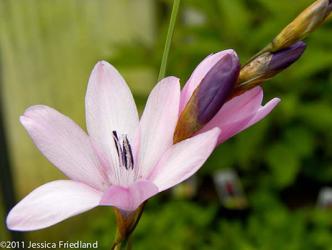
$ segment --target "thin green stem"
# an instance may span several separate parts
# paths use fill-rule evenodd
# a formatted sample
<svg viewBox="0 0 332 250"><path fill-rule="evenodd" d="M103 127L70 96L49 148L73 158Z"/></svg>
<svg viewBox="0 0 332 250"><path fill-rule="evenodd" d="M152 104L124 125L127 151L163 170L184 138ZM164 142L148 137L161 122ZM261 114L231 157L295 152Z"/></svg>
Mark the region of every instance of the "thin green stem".
<svg viewBox="0 0 332 250"><path fill-rule="evenodd" d="M141 217L143 212L144 206L147 203L145 202L138 208L134 211L129 213L127 212L122 211L116 208L114 208L114 210L116 218L117 227L114 242L111 248L111 250L128 250L132 249L132 242L131 237L130 237L137 225Z"/></svg>
<svg viewBox="0 0 332 250"><path fill-rule="evenodd" d="M129 237L122 241L117 242L116 241L113 245L111 249L112 250L131 250L132 248L132 244L130 236Z"/></svg>
<svg viewBox="0 0 332 250"><path fill-rule="evenodd" d="M171 16L166 39L165 45L162 58L160 69L159 73L158 80L160 80L165 77L167 65L168 57L172 40L172 39L174 32L175 25L181 0L174 0L173 5Z"/></svg>

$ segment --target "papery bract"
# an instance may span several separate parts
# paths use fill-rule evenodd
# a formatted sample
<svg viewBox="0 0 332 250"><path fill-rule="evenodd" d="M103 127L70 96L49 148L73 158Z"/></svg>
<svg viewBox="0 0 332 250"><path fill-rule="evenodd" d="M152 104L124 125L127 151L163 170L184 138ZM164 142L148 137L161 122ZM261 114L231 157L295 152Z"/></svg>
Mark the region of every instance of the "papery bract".
<svg viewBox="0 0 332 250"><path fill-rule="evenodd" d="M329 15L331 14L332 6L331 0L317 0L304 10L291 22L266 46L259 54L262 54L262 52L275 52L289 47L299 41L303 39L325 22Z"/></svg>

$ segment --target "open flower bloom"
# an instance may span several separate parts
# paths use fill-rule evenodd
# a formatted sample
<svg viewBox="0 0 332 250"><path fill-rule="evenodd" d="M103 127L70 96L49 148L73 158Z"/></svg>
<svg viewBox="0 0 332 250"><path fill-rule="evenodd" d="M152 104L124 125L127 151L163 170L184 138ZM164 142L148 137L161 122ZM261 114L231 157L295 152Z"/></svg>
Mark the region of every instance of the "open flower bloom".
<svg viewBox="0 0 332 250"><path fill-rule="evenodd" d="M263 92L259 86L225 103L216 115L194 136L173 145L174 131L180 114L197 86L209 71L227 51L217 53L206 58L195 70L181 93L179 81L176 77L169 77L160 81L151 92L140 121L132 95L126 83L116 69L106 62L99 62L95 67L90 77L86 97L86 118L88 135L70 119L50 107L38 105L29 108L20 119L23 125L40 151L71 180L59 180L48 183L34 190L11 210L7 218L7 225L9 229L22 231L42 229L100 205L113 206L125 211L134 211L148 198L181 182L193 175L203 164L218 144L262 119L275 107L280 99L273 99L264 106L261 106Z"/></svg>
<svg viewBox="0 0 332 250"><path fill-rule="evenodd" d="M91 209L100 205L113 206L126 211L134 211L146 200L152 196L179 183L193 175L203 164L212 152L216 145L221 129L215 128L173 145L173 135L179 114L180 92L179 80L174 77L169 77L162 80L155 86L150 95L140 121L132 94L124 80L115 68L106 62L98 62L90 77L86 97L86 119L88 135L70 119L52 108L39 105L30 107L19 119L38 148L46 157L52 163L71 179L54 181L41 186L33 191L12 209L7 218L7 225L9 229L22 231L40 229L50 226L67 218Z"/></svg>
<svg viewBox="0 0 332 250"><path fill-rule="evenodd" d="M280 98L274 98L263 106L262 107L263 91L261 87L257 86L240 95L233 98L226 102L213 117L213 118L204 125L196 134L203 133L213 128L217 127L221 129L221 132L219 136L217 146L231 137L240 132L260 121L271 112L280 101ZM185 85L181 93L180 109L180 113L182 112L197 87L212 68L224 57L228 55L232 55L237 57L233 50L225 50L208 56L198 65Z"/></svg>

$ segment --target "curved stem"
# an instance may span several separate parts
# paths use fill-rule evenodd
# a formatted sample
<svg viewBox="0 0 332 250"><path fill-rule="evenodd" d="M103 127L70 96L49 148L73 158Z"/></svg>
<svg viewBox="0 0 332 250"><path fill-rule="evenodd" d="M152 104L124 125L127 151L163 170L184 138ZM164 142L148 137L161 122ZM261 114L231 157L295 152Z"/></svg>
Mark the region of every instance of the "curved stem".
<svg viewBox="0 0 332 250"><path fill-rule="evenodd" d="M163 53L160 69L158 79L158 81L165 77L167 64L172 38L173 37L176 20L181 0L174 0L173 5L170 21L167 34L166 40Z"/></svg>

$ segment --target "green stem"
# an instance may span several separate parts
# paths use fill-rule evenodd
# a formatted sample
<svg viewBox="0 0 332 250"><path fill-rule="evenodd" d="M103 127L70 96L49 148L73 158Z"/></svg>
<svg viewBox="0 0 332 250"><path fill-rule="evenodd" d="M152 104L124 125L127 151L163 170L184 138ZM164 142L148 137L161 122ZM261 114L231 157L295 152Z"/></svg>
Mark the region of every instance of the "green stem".
<svg viewBox="0 0 332 250"><path fill-rule="evenodd" d="M138 208L135 211L131 212L125 212L120 210L116 208L114 208L116 219L117 226L116 233L113 245L112 244L111 250L130 250L132 247L132 242L130 237L132 233L136 227L142 215L145 203L147 202L145 202Z"/></svg>
<svg viewBox="0 0 332 250"><path fill-rule="evenodd" d="M167 64L168 58L169 53L172 39L174 32L175 25L178 12L180 3L181 0L174 0L173 5L170 21L167 34L165 45L162 58L159 74L158 79L158 81L165 77Z"/></svg>
<svg viewBox="0 0 332 250"><path fill-rule="evenodd" d="M120 241L114 243L111 249L112 250L131 250L132 247L131 238L129 237L124 240Z"/></svg>

